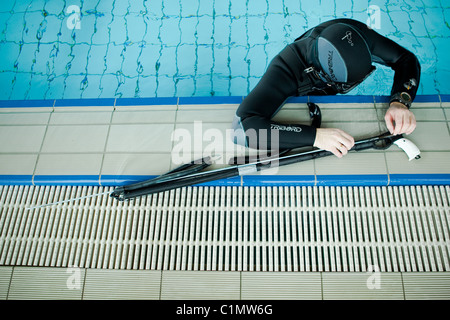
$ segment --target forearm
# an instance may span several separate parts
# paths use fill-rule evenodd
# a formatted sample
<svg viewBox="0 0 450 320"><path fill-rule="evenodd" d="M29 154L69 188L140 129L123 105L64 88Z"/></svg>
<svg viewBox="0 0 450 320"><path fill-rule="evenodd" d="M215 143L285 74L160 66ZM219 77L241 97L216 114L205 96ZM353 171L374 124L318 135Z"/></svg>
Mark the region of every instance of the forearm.
<svg viewBox="0 0 450 320"><path fill-rule="evenodd" d="M409 108L417 93L418 87L419 85L421 68L418 59L411 53L407 51L396 63L393 67L394 71L395 69L394 81L391 92L390 102L397 101L402 103ZM404 94L406 100L402 102L402 94Z"/></svg>
<svg viewBox="0 0 450 320"><path fill-rule="evenodd" d="M290 149L313 145L316 137L316 128L307 125L297 124L281 124L259 116L251 116L241 121L242 129L245 131L247 146L254 149L281 150Z"/></svg>

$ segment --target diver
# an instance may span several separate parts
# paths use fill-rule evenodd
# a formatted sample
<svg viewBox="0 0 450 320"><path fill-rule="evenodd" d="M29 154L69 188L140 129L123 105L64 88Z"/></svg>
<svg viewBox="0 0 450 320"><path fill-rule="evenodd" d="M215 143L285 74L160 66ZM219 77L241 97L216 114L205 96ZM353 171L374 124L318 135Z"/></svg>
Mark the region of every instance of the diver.
<svg viewBox="0 0 450 320"><path fill-rule="evenodd" d="M232 125L234 143L257 149L275 149L284 150L307 146L312 146L331 152L341 159L354 145L354 138L342 130L335 128L322 128L303 124L289 125L277 123L270 119L280 110L287 98L293 96L334 95L347 93L367 78L375 69L372 62L388 66L395 71L389 106L384 118L390 134L410 134L416 128L416 121L413 113L409 110L416 95L420 79L420 64L415 55L393 41L379 34L362 23L351 19L337 19L322 23L306 32L282 50L270 63L265 73L252 91L244 99L238 108ZM277 146L273 146L271 135L275 130L278 136ZM255 131L257 138L250 133Z"/></svg>

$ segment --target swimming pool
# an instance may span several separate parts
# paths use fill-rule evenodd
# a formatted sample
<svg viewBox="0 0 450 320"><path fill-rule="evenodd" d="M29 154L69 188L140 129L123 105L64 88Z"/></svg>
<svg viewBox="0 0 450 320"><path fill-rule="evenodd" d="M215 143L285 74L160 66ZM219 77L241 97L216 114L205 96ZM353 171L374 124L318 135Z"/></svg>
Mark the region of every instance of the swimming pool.
<svg viewBox="0 0 450 320"><path fill-rule="evenodd" d="M321 22L340 17L352 18L368 23L380 33L389 37L415 53L422 64L422 79L418 94L450 94L449 75L450 3L442 0L415 1L411 0L355 1L318 0L310 1L284 0L234 0L222 1L200 0L142 0L136 1L98 0L70 0L65 1L43 0L16 0L0 2L0 100L104 98L220 96L244 96L252 89L264 72L271 59L285 46L306 30ZM392 82L392 70L379 66L377 71L350 95L389 95Z"/></svg>

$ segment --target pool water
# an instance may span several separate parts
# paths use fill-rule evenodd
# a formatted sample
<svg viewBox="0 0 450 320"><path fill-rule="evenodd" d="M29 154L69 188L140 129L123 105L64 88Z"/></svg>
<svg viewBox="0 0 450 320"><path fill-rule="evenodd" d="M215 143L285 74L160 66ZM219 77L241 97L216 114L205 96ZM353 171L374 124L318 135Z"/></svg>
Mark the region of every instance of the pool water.
<svg viewBox="0 0 450 320"><path fill-rule="evenodd" d="M126 1L110 0L15 0L0 2L0 100L103 98L221 96L244 96L255 86L273 57L306 30L321 22L340 17L352 18L369 24L380 33L392 39L415 53L422 64L422 79L418 94L449 94L450 59L448 53L450 46L450 2L446 0L385 0L381 1L331 0L300 1L296 0L130 0ZM391 90L393 71L386 67L378 66L378 70L350 94L355 95L387 95Z"/></svg>

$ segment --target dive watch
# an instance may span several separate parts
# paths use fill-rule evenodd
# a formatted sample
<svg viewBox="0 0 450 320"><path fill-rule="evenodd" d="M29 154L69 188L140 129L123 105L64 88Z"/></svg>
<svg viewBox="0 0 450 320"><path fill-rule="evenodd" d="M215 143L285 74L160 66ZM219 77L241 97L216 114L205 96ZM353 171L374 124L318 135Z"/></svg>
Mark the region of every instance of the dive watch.
<svg viewBox="0 0 450 320"><path fill-rule="evenodd" d="M393 95L390 101L390 103L397 101L405 105L408 109L411 107L412 99L409 93L405 92L400 92L402 93L397 93Z"/></svg>

